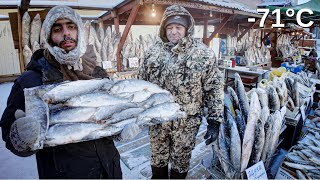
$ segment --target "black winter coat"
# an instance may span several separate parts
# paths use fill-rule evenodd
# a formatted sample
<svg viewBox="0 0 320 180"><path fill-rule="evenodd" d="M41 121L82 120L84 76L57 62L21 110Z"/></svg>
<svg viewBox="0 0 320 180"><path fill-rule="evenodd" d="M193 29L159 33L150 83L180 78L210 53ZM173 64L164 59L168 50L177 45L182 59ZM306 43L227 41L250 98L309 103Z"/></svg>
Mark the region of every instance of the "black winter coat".
<svg viewBox="0 0 320 180"><path fill-rule="evenodd" d="M39 178L43 179L54 178L77 178L96 179L101 178L122 179L122 174L120 164L120 156L111 138L105 138L77 143L44 148L35 152L22 153L15 150L9 138L10 128L15 120L14 112L18 109L25 110L25 102L23 89L38 86L43 84L43 79L47 82L57 82L62 81L62 73L47 62L43 55L43 50L39 50L34 53L30 62L27 67L27 71L23 73L16 79L13 86L7 102L7 106L2 116L0 123L2 130L2 137L6 144L6 148L13 152L15 154L22 157L29 156L36 153L37 165Z"/></svg>

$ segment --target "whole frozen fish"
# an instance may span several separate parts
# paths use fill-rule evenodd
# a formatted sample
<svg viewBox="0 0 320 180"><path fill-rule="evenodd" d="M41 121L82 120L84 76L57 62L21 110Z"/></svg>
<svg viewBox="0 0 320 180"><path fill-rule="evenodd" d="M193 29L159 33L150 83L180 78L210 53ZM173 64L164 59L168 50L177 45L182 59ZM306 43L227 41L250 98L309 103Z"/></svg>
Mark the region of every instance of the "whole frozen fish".
<svg viewBox="0 0 320 180"><path fill-rule="evenodd" d="M186 112L180 111L180 105L176 103L171 103L167 102L169 103L164 103L153 106L150 108L144 111L140 114L139 114L137 122L140 126L140 124L143 124L141 125L150 123L155 124L161 123L167 121L180 119L178 118L186 118L187 116Z"/></svg>
<svg viewBox="0 0 320 180"><path fill-rule="evenodd" d="M37 14L34 18L31 23L30 32L30 43L32 47L31 49L34 49L33 45L35 41L39 43L40 38L41 24L41 18L39 14Z"/></svg>
<svg viewBox="0 0 320 180"><path fill-rule="evenodd" d="M241 112L238 110L236 110L236 124L239 132L240 140L241 138L241 143L243 142L244 132L245 132L246 124L244 120L243 119Z"/></svg>
<svg viewBox="0 0 320 180"><path fill-rule="evenodd" d="M237 95L235 91L234 91L232 87L228 86L227 88L227 92L229 93L231 99L232 105L233 103L233 107L234 109L238 109L240 110L239 104L239 100Z"/></svg>
<svg viewBox="0 0 320 180"><path fill-rule="evenodd" d="M268 85L267 87L269 100L269 104L270 110L271 110L275 111L280 109L280 102L279 97L276 90L272 85Z"/></svg>
<svg viewBox="0 0 320 180"><path fill-rule="evenodd" d="M126 119L136 118L141 113L146 109L142 108L136 107L138 108L132 107L134 108L129 108L121 111L121 112L113 114L111 118L110 119L106 119L105 121L107 124L111 124L116 123L122 121Z"/></svg>
<svg viewBox="0 0 320 180"><path fill-rule="evenodd" d="M217 141L219 146L219 149L218 147L221 156L221 160L220 161L222 168L224 171L227 177L232 178L233 178L234 174L234 172L231 166L230 153L229 151L230 145L227 144L225 136L226 136L225 132L227 131L226 123L221 123L219 129L219 133Z"/></svg>
<svg viewBox="0 0 320 180"><path fill-rule="evenodd" d="M149 98L142 102L141 102L140 106L141 106L147 109L147 108L151 108L149 107L164 103L169 102L174 102L174 98L171 94L165 93L155 93L157 94L152 94Z"/></svg>
<svg viewBox="0 0 320 180"><path fill-rule="evenodd" d="M264 106L265 107L269 107L268 99L268 95L265 89L259 88L258 89L257 87L256 92L258 95L260 103L263 109Z"/></svg>
<svg viewBox="0 0 320 180"><path fill-rule="evenodd" d="M62 108L57 111L54 111L50 113L50 119L49 123L50 125L60 123L65 123L82 122L86 122L93 121L92 117L93 115L97 110L97 108L85 107L65 107L67 108Z"/></svg>
<svg viewBox="0 0 320 180"><path fill-rule="evenodd" d="M54 103L66 101L72 97L91 92L102 87L106 81L109 81L106 79L97 80L99 79L94 79L92 80L81 80L63 83L58 85L43 96L43 100L48 102L49 103Z"/></svg>
<svg viewBox="0 0 320 180"><path fill-rule="evenodd" d="M245 121L247 122L249 111L249 101L246 94L245 89L240 76L238 73L235 73L235 91L238 96L240 109Z"/></svg>
<svg viewBox="0 0 320 180"><path fill-rule="evenodd" d="M253 165L260 161L261 156L264 146L265 139L264 122L260 119L259 118L255 129L254 143L253 148L249 165Z"/></svg>
<svg viewBox="0 0 320 180"><path fill-rule="evenodd" d="M266 167L268 168L270 165L272 158L273 154L274 154L276 149L278 145L278 142L281 129L283 121L282 120L281 112L278 109L274 114L274 122L272 128L272 135L268 146L268 150L266 158Z"/></svg>
<svg viewBox="0 0 320 180"><path fill-rule="evenodd" d="M310 166L312 165L307 165L297 164L285 161L284 160L284 164L292 168L302 170L315 170L319 168L320 167Z"/></svg>
<svg viewBox="0 0 320 180"><path fill-rule="evenodd" d="M143 80L131 79L129 80L121 80L115 83L113 87L110 90L111 93L114 94L129 93L146 90L153 93L169 93L169 92L161 88L155 84Z"/></svg>
<svg viewBox="0 0 320 180"><path fill-rule="evenodd" d="M261 111L261 107L259 102L257 93L255 92L253 92L250 101L250 110L245 131L244 136L242 147L241 166L241 172L242 172L247 168L252 151L253 148L254 138L252 138L255 134L255 130L258 118L260 117Z"/></svg>
<svg viewBox="0 0 320 180"><path fill-rule="evenodd" d="M68 106L79 107L96 107L114 105L119 104L128 103L132 100L130 99L119 97L103 92L99 91L101 92L96 92L85 94L78 96L73 97L65 102L64 105Z"/></svg>
<svg viewBox="0 0 320 180"><path fill-rule="evenodd" d="M137 107L137 105L132 103L125 103L121 104L117 104L113 105L105 106L98 107L97 111L93 114L92 118L97 121L110 118L114 113L118 113L122 111L123 110L131 108Z"/></svg>
<svg viewBox="0 0 320 180"><path fill-rule="evenodd" d="M87 135L88 136L95 131L101 130L105 128L105 124L89 123L66 123L62 124L56 124L50 127L48 130L44 144L46 145L44 146L55 146L65 144L80 142L86 140Z"/></svg>
<svg viewBox="0 0 320 180"><path fill-rule="evenodd" d="M131 96L133 97L131 102L132 102L136 103L144 101L150 97L153 93L147 90L141 90L143 91L132 92L120 93L116 95L120 97L130 98Z"/></svg>
<svg viewBox="0 0 320 180"><path fill-rule="evenodd" d="M270 146L270 143L272 135L272 127L274 122L274 118L273 114L270 114L268 117L264 127L265 135L265 141L261 157L261 160L264 162L266 162L267 155L269 144Z"/></svg>
<svg viewBox="0 0 320 180"><path fill-rule="evenodd" d="M30 40L30 27L31 19L28 13L29 12L25 12L23 15L22 20L22 47L29 46Z"/></svg>
<svg viewBox="0 0 320 180"><path fill-rule="evenodd" d="M241 142L240 137L235 120L234 119L231 112L229 111L227 111L227 116L228 126L230 133L231 144L230 145L230 159L235 171L238 172L240 172L241 154ZM239 177L234 177L237 178Z"/></svg>

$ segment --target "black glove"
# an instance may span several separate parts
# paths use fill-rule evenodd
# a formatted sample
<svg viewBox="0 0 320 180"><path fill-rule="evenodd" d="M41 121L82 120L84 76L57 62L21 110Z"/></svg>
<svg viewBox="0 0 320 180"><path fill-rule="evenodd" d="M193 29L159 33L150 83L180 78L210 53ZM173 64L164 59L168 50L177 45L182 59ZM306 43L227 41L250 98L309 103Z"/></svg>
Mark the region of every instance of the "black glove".
<svg viewBox="0 0 320 180"><path fill-rule="evenodd" d="M213 122L208 124L207 129L207 131L204 137L207 140L205 141L206 145L212 144L210 143L214 142L217 139L219 132L220 123L217 121L213 121Z"/></svg>

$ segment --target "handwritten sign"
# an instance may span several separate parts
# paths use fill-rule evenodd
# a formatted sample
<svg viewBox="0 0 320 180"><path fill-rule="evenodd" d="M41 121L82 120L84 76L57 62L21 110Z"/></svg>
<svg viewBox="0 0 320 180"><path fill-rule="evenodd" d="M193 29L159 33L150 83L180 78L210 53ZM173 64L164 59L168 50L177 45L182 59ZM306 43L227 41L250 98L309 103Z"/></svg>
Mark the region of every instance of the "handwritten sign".
<svg viewBox="0 0 320 180"><path fill-rule="evenodd" d="M256 180L259 179L268 179L265 169L265 168L262 161L259 161L259 162L255 164L247 169L246 168L246 173L249 180L252 179Z"/></svg>
<svg viewBox="0 0 320 180"><path fill-rule="evenodd" d="M113 68L112 65L111 61L102 61L103 70L104 69L108 69Z"/></svg>
<svg viewBox="0 0 320 180"><path fill-rule="evenodd" d="M129 60L129 67L131 68L135 68L139 67L139 59L136 57L131 58L127 59Z"/></svg>

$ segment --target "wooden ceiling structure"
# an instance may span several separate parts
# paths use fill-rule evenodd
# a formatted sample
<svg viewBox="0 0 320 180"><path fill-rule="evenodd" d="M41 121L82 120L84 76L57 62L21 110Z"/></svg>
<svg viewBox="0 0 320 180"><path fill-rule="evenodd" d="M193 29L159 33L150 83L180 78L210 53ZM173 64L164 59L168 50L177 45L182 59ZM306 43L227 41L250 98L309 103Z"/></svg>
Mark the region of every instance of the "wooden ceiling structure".
<svg viewBox="0 0 320 180"><path fill-rule="evenodd" d="M122 49L128 34L132 25L160 25L162 15L166 8L171 5L179 5L185 7L193 16L197 25L203 25L204 29L203 38L203 42L208 45L211 40L218 34L232 34L237 35L239 40L252 28L258 28L259 21L262 16L259 14L234 7L212 4L216 1L200 0L125 0L111 9L105 9L107 12L99 17L97 17L98 22L107 25L114 25L116 33L119 33L119 25L125 25L125 28L122 34L119 45L117 55L117 71L121 72L121 49ZM30 0L21 0L21 4L18 8L17 17L17 23L16 27L18 32L18 42L19 46L20 68L23 73L24 67L22 52L22 40L21 35L22 31L21 22L22 16L24 12L28 11L29 8L40 8L38 7L29 7L30 3ZM208 25L215 25L215 30L208 37ZM248 17L254 17L258 20L254 23L248 23ZM156 17L151 17L152 8L156 11ZM86 7L71 7L75 9L86 9ZM11 6L6 8L12 8Z"/></svg>

